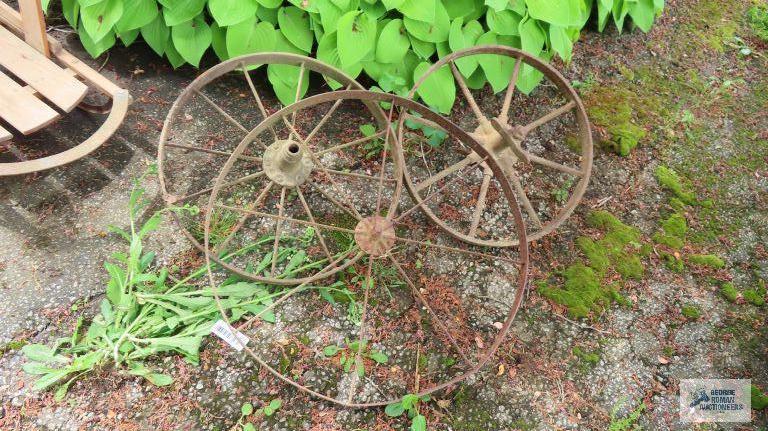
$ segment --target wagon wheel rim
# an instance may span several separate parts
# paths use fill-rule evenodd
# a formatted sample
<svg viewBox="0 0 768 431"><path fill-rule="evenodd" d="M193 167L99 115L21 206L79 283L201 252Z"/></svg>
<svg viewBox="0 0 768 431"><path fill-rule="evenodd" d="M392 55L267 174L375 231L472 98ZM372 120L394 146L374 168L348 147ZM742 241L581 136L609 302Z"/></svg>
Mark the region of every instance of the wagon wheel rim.
<svg viewBox="0 0 768 431"><path fill-rule="evenodd" d="M458 88L457 97L463 97L471 111L471 115L479 126L469 133L487 148L497 148L493 152L515 190L515 194L524 210L527 219L528 241L535 241L555 231L571 214L581 201L588 185L592 169L593 145L588 117L580 97L558 70L538 58L518 49L499 45L474 47L454 52L442 58L428 69L413 86L408 97L415 98L420 87L431 75L443 68L449 68ZM510 83L503 92L504 98L500 111L486 114L479 105L456 65L457 60L485 54L514 58L514 67L511 72ZM526 124L519 124L508 115L513 107L512 98L520 92L516 87L521 69L525 65L534 68L552 83L567 102ZM577 130L576 138L580 152L578 166L568 166L528 152L524 147L527 138L540 127L568 113L573 113ZM516 168L504 162L510 158L516 162L566 175L564 187L568 189L568 198L556 211L554 216L545 221L529 199ZM477 236L478 222L474 219L468 230L461 230L451 226L431 209L425 206L424 211L436 223L461 240L480 245L507 247L520 245L520 238L500 238L484 239ZM439 182L430 177L416 182L406 163L405 184L412 197L418 201L426 184ZM474 207L475 217L483 213L482 203ZM436 173L435 178L458 166L451 166ZM405 132L404 117L400 122L399 130L401 134ZM487 189L487 184L479 184L481 197ZM410 118L427 126L432 125L417 118ZM470 155L455 165L462 167ZM502 158L498 157L501 151L505 152ZM569 187L566 181L572 181Z"/></svg>
<svg viewBox="0 0 768 431"><path fill-rule="evenodd" d="M201 185L195 189L177 193L173 190L167 165L170 154L202 153L222 162L231 155L231 150L223 151L190 144L173 142L173 129L187 106L196 97L212 110L210 114L219 118L221 122L234 126L239 132L247 134L250 130L241 119L235 118L235 113L218 104L211 95L206 95L205 88L221 79L231 77L239 81L239 89L250 97L252 109L263 119L271 114L264 92L257 89L258 80L251 76L250 69L254 67L275 65L294 66L299 68L299 81L296 90L301 90L303 83L309 81L311 74L321 75L327 82L330 78L346 89L364 89L361 85L342 71L315 59L288 53L258 53L241 56L220 63L203 73L187 86L174 102L164 122L158 144L158 179L163 199L167 207L173 208L194 199L203 200L213 191L213 181ZM254 274L246 268L231 263L217 253L211 257L216 264L242 277L258 281L287 285L313 281L318 274L308 277L289 279L282 279ZM177 211L171 211L171 215L184 235L202 254L207 252L202 240L201 232L192 233ZM366 106L378 123L383 124L384 114L378 105L370 104ZM259 175L241 178L243 184L261 179ZM233 229L245 222L246 214L241 214ZM333 271L340 271L354 262L345 262ZM258 157L248 156L256 164L262 163ZM330 116L320 121L327 121ZM199 225L204 224L201 218Z"/></svg>
<svg viewBox="0 0 768 431"><path fill-rule="evenodd" d="M387 124L385 145L381 151L381 165L375 174L379 179L372 216L361 206L358 210L363 217L353 231L356 244L344 258L360 259L365 275L361 283L364 296L358 343L355 363L367 345L373 345L372 337L367 335L366 315L371 312L369 298L377 275L371 275L374 262L390 261L404 279L414 298L414 303L423 305L433 321L446 335L449 341L443 341L449 349L453 348L465 359L450 332L444 327L415 283L415 273L409 274L405 267L412 269L413 265L397 257L397 247L423 246L432 252L449 251L462 255L490 259L498 264L515 266L517 273L513 304L504 316L502 325L487 349L476 355L476 361L468 360L464 369L444 381L422 388L413 391L420 397L449 387L474 374L486 365L506 337L513 321L522 303L528 275L528 246L525 240L516 251L518 259L476 250L474 246L455 240L442 230L436 230L454 241L451 245L421 241L407 231L408 237L394 229L396 225L406 223L405 218L419 216L422 203L411 202L403 206L399 195L402 178L402 152L395 131ZM310 97L289 106L267 118L242 141L225 164L215 182L214 189L209 198L209 207L216 207L219 190L227 184L227 176L238 155L244 152L254 137L296 112L315 103L343 100L385 102L391 104L388 120L392 118L395 107L422 115L450 130L478 151L491 169L501 175L501 169L489 154L467 134L447 120L411 100L393 95L363 91L345 90ZM299 382L297 378L288 376L260 352L236 338L236 342L256 361L278 379L318 398L348 407L362 408L387 405L400 400L405 392L387 398L383 395L374 401L359 401L354 398L361 395L354 386L347 396L339 392L336 397L323 393ZM513 195L512 188L502 176L501 184L513 210L514 227L521 238L525 239L525 230L521 214ZM209 279L217 304L225 322L230 322L229 313L219 294L218 283L212 267L212 254L205 252ZM305 282L285 291L278 300L268 306L269 310L305 292L309 282ZM381 212L386 206L382 199L386 191L383 185L386 177L398 180L387 212ZM241 325L247 327L259 318L266 308ZM209 231L211 210L206 217L206 233ZM382 229L365 229L378 223ZM335 274L325 272L324 277L333 279ZM328 229L344 229L338 226L324 226ZM386 160L391 160L387 168ZM295 218L294 222L303 222ZM205 241L210 237L206 234Z"/></svg>

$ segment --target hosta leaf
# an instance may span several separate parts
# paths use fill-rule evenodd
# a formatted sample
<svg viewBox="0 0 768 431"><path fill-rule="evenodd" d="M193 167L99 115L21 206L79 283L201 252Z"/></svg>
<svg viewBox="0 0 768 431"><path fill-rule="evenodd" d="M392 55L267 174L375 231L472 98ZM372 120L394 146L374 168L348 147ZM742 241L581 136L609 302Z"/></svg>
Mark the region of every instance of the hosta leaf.
<svg viewBox="0 0 768 431"><path fill-rule="evenodd" d="M81 21L80 27L78 32L82 45L93 58L97 57L114 45L115 41L114 32L110 32L100 40L97 42L93 41L83 27L82 20Z"/></svg>
<svg viewBox="0 0 768 431"><path fill-rule="evenodd" d="M339 55L342 65L349 66L362 61L368 54L374 50L376 41L377 27L376 20L372 19L367 15L359 11L351 11L342 16L338 21L337 39Z"/></svg>
<svg viewBox="0 0 768 431"><path fill-rule="evenodd" d="M544 46L546 40L546 36L536 21L532 19L529 19L519 24L519 28L521 44L521 48L525 51L537 57L541 52Z"/></svg>
<svg viewBox="0 0 768 431"><path fill-rule="evenodd" d="M478 67L472 75L464 80L467 85L470 89L479 90L485 86L486 80L485 74L482 68Z"/></svg>
<svg viewBox="0 0 768 431"><path fill-rule="evenodd" d="M438 43L448 40L448 36L450 29L451 22L448 14L441 2L437 2L435 9L434 20L429 22L415 20L407 16L404 19L404 25L410 34L423 41Z"/></svg>
<svg viewBox="0 0 768 431"><path fill-rule="evenodd" d="M447 0L442 2L451 20L462 18L471 14L475 11L476 5L476 0Z"/></svg>
<svg viewBox="0 0 768 431"><path fill-rule="evenodd" d="M538 20L564 27L575 26L580 25L582 17L581 6L580 0L525 0L530 16Z"/></svg>
<svg viewBox="0 0 768 431"><path fill-rule="evenodd" d="M267 69L267 75L275 93L282 104L286 106L293 103L297 100L297 88L299 88L299 80L302 75L300 67L296 66L279 64L270 64ZM283 37L281 33L276 32L275 51L295 53L302 53ZM307 93L309 83L309 71L305 69L298 94L298 101Z"/></svg>
<svg viewBox="0 0 768 431"><path fill-rule="evenodd" d="M318 59L326 63L342 70L348 75L353 78L356 78L362 70L363 66L361 62L356 63L345 67L341 66L341 61L339 57L337 46L337 36L335 32L333 33L325 34L318 44L317 54L316 55ZM342 84L334 80L324 76L325 80L331 88L335 90L341 88Z"/></svg>
<svg viewBox="0 0 768 431"><path fill-rule="evenodd" d="M227 51L231 58L246 54L258 52L265 52L274 50L278 33L270 23L264 22L257 22L256 17L246 20L233 26L228 27L226 35L226 43Z"/></svg>
<svg viewBox="0 0 768 431"><path fill-rule="evenodd" d="M404 0L381 0L384 5L388 11L389 10L394 9L399 7L406 1Z"/></svg>
<svg viewBox="0 0 768 431"><path fill-rule="evenodd" d="M256 14L258 7L256 0L208 0L208 6L209 10L214 19L219 26L224 27L236 24L254 16Z"/></svg>
<svg viewBox="0 0 768 431"><path fill-rule="evenodd" d="M613 5L614 0L597 0L598 20L598 29L601 33L603 31L607 23L607 18L611 13Z"/></svg>
<svg viewBox="0 0 768 431"><path fill-rule="evenodd" d="M655 16L655 11L654 0L639 0L629 6L629 14L634 24L644 32L648 32L652 26Z"/></svg>
<svg viewBox="0 0 768 431"><path fill-rule="evenodd" d="M620 33L623 31L624 21L629 11L629 7L631 2L630 0L614 0L613 2L612 11L613 17L617 27Z"/></svg>
<svg viewBox="0 0 768 431"><path fill-rule="evenodd" d="M572 56L572 42L565 29L561 27L550 24L549 31L550 40L552 48L565 62L569 62Z"/></svg>
<svg viewBox="0 0 768 431"><path fill-rule="evenodd" d="M303 10L310 12L315 13L319 12L317 6L318 0L287 0L292 4L297 7Z"/></svg>
<svg viewBox="0 0 768 431"><path fill-rule="evenodd" d="M90 6L81 8L81 18L83 26L88 35L93 42L98 42L110 33L115 25L121 17L123 13L123 0L104 0Z"/></svg>
<svg viewBox="0 0 768 431"><path fill-rule="evenodd" d="M455 100L456 92L455 82L450 69L447 65L430 74L422 83L417 90L418 94L425 103L430 106L437 109L442 113L446 114L450 112ZM426 62L422 62L414 69L414 82L418 82L427 70L430 68L430 64Z"/></svg>
<svg viewBox="0 0 768 431"><path fill-rule="evenodd" d="M130 46L137 38L140 32L140 29L132 29L134 30L123 31L116 35L121 41L125 47Z"/></svg>
<svg viewBox="0 0 768 431"><path fill-rule="evenodd" d="M331 33L337 30L337 24L339 19L345 12L332 3L330 0L321 0L317 6L319 10L320 19L324 32Z"/></svg>
<svg viewBox="0 0 768 431"><path fill-rule="evenodd" d="M163 6L163 13L166 25L170 27L192 20L202 12L206 2L206 0L158 0Z"/></svg>
<svg viewBox="0 0 768 431"><path fill-rule="evenodd" d="M491 9L495 11L500 11L505 10L510 2L510 0L485 0L485 5L487 5L489 9Z"/></svg>
<svg viewBox="0 0 768 431"><path fill-rule="evenodd" d="M143 38L152 49L159 55L163 55L170 39L170 30L166 25L162 16L158 15L152 22L141 28L141 34Z"/></svg>
<svg viewBox="0 0 768 431"><path fill-rule="evenodd" d="M278 8L283 2L283 0L256 0L260 5L266 7L264 8L274 9Z"/></svg>
<svg viewBox="0 0 768 431"><path fill-rule="evenodd" d="M376 61L384 63L393 63L402 61L410 47L410 41L405 31L402 19L393 19L386 24L379 35L376 50Z"/></svg>
<svg viewBox="0 0 768 431"><path fill-rule="evenodd" d="M305 53L309 53L312 48L314 38L310 26L309 13L293 6L281 8L278 12L278 21L280 26L280 30L288 41Z"/></svg>
<svg viewBox="0 0 768 431"><path fill-rule="evenodd" d="M427 60L435 53L436 47L435 43L430 42L426 42L418 39L410 34L409 36L413 50L421 59Z"/></svg>
<svg viewBox="0 0 768 431"><path fill-rule="evenodd" d="M77 28L80 8L80 5L77 0L62 0L61 4L63 14L66 20L72 27Z"/></svg>
<svg viewBox="0 0 768 431"><path fill-rule="evenodd" d="M181 66L186 62L182 56L178 52L175 48L172 43L169 43L165 49L165 53L166 57L171 64L174 69L176 69Z"/></svg>
<svg viewBox="0 0 768 431"><path fill-rule="evenodd" d="M486 15L486 21L489 29L500 35L519 36L519 31L518 27L522 18L521 16L510 10L505 10L497 12L491 9L489 9Z"/></svg>
<svg viewBox="0 0 768 431"><path fill-rule="evenodd" d="M436 17L436 10L439 0L404 0L397 8L404 16L413 20L422 21L428 23L433 23Z"/></svg>
<svg viewBox="0 0 768 431"><path fill-rule="evenodd" d="M516 60L511 57L503 55L487 54L478 55L478 62L487 79L495 93L505 90L509 84ZM513 42L518 39L507 36L499 36L492 32L487 32L478 38L477 45L499 45L516 46ZM479 79L477 76L472 79Z"/></svg>
<svg viewBox="0 0 768 431"><path fill-rule="evenodd" d="M229 56L226 45L226 35L227 29L220 27L214 22L210 25L212 38L211 45L218 58L223 61L229 59Z"/></svg>
<svg viewBox="0 0 768 431"><path fill-rule="evenodd" d="M115 26L118 33L122 35L129 30L139 29L153 21L159 13L157 4L155 0L135 0L124 6L123 14L117 22Z"/></svg>
<svg viewBox="0 0 768 431"><path fill-rule="evenodd" d="M452 51L456 51L475 46L477 40L484 32L481 24L475 20L469 22L462 26L462 19L456 19L452 22L449 37L449 46ZM477 56L470 55L470 56L460 58L455 61L457 67L464 77L468 77L472 75L478 66Z"/></svg>
<svg viewBox="0 0 768 431"><path fill-rule="evenodd" d="M372 4L364 0L360 5L361 10L368 15L373 18L378 20L387 13L387 9L383 4L378 1Z"/></svg>

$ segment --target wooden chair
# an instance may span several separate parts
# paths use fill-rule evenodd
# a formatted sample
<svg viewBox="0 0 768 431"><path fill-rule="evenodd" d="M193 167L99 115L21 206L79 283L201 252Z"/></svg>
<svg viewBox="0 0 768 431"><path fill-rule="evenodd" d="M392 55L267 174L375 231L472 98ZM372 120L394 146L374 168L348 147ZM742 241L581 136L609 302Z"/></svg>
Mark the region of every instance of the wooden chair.
<svg viewBox="0 0 768 431"><path fill-rule="evenodd" d="M0 147L13 153L18 161L0 163L0 176L20 175L60 166L85 156L106 142L118 128L125 117L131 98L127 90L122 89L68 52L53 38L47 35L40 0L19 0L20 13L0 0L0 95ZM78 145L58 153L34 159L28 159L10 142L14 135L9 129L17 134L28 135L47 126L79 106L84 110L95 111L93 107L82 102L90 87L104 93L112 100L102 112L110 112L105 122L88 138Z"/></svg>

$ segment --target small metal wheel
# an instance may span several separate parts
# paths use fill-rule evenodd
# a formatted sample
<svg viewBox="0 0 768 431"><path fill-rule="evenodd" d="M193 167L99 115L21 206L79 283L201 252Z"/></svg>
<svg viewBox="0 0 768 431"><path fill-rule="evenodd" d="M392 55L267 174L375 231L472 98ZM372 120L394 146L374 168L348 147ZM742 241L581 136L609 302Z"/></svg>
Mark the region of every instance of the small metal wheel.
<svg viewBox="0 0 768 431"><path fill-rule="evenodd" d="M205 210L204 241L211 285L223 316L230 323L249 311L252 315L236 327L253 341L242 346L260 365L281 380L309 394L348 407L382 406L398 401L408 393L422 396L451 387L481 369L500 347L521 304L528 274L528 251L523 222L511 188L491 154L458 127L415 101L393 95L364 91L336 91L303 99L273 114L250 131L233 150L216 179ZM510 212L503 226L522 241L520 248L483 248L458 240L433 224L421 211L431 198L418 203L402 194L403 152L392 123L407 112L437 124L476 153L498 180L500 199L509 201ZM247 216L238 233L243 239L235 248L263 257L261 269L274 277L293 272L307 261L324 263L296 287L257 285L262 290L252 309L242 309L230 300L233 290L226 287L236 280L216 270L212 242L216 234L216 215L220 209ZM260 190L233 183L250 157L261 157L264 168L258 174L268 179L266 188ZM340 118L327 122L313 135L301 119L313 117L337 105ZM387 119L379 125L366 105L384 104ZM286 139L273 138L283 130L290 135ZM284 254L291 256L282 260L274 259Z"/></svg>
<svg viewBox="0 0 768 431"><path fill-rule="evenodd" d="M301 100L309 90L310 80L321 78L333 86L350 89L362 89L361 85L339 70L314 59L289 53L261 53L234 58L216 65L198 77L180 94L167 115L160 138L158 153L159 180L166 206L173 209L184 205L199 208L203 211L172 211L178 225L189 240L202 252L207 251L203 244L203 223L206 216L210 216L213 221L210 243L214 261L225 268L246 278L277 284L297 284L312 280L318 269L329 262L306 263L306 268L299 268L290 276L273 277L273 264L268 263L266 272L262 262L249 260L254 254L242 250L242 244L248 243L246 215L220 208L208 215L205 209L216 176L240 140L272 113L293 102ZM311 163L306 152L293 154L297 142L292 131L284 126L271 128L269 141L239 156L238 163L231 171L233 176L230 186L252 200L253 210L262 205L273 205L270 192L287 199L294 197L289 187L303 181L301 170L290 174L278 172L280 179L271 172L291 157L298 158L308 167ZM319 141L318 132L335 113L338 103L320 115L319 111L306 113L312 118L290 118L291 124L299 130L307 141ZM384 124L384 113L377 105L364 106L373 124ZM305 246L325 248L321 238L317 237ZM344 172L328 172L337 182L346 179ZM273 263L291 258L285 254L275 257ZM374 139L363 137L361 144ZM266 72L266 78L256 75Z"/></svg>
<svg viewBox="0 0 768 431"><path fill-rule="evenodd" d="M408 97L415 98L428 91L456 95L456 101L448 114L450 119L459 125L496 158L512 185L523 207L529 240L535 240L554 231L569 216L580 201L588 184L592 165L593 146L588 118L579 96L556 69L526 52L505 46L478 46L449 54L429 68L414 85ZM413 198L420 201L453 177L460 183L441 192L443 198L424 208L429 217L458 238L471 243L492 246L513 246L519 244L520 238L499 236L488 224L494 221L487 209L496 193L493 173L484 166L480 174L466 171L478 159L478 155L462 145L441 144L435 140L436 132L444 132L425 119L413 115L400 118L400 131L406 157L405 183ZM409 139L415 132L431 136L431 145L423 139ZM489 86L484 85L483 74L494 77ZM546 78L539 86L530 91L541 78Z"/></svg>

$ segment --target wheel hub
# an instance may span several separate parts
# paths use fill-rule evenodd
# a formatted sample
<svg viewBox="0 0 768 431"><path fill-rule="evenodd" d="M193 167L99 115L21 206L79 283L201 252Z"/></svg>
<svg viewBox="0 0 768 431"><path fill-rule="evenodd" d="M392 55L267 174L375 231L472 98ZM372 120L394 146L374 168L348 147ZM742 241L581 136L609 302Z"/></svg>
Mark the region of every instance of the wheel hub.
<svg viewBox="0 0 768 431"><path fill-rule="evenodd" d="M391 249L395 242L395 232L393 224L385 218L380 216L373 216L362 219L355 228L355 240L360 249L372 256L380 256L385 254Z"/></svg>
<svg viewBox="0 0 768 431"><path fill-rule="evenodd" d="M282 186L289 187L295 187L304 183L312 172L313 164L310 154L303 146L292 140L278 140L269 146L265 151L263 158L264 171L269 179Z"/></svg>
<svg viewBox="0 0 768 431"><path fill-rule="evenodd" d="M498 131L494 128L490 122L482 122L472 133L472 137L486 149L490 153L499 158L503 158L512 163L516 162L518 158L510 148L504 144L504 139Z"/></svg>

